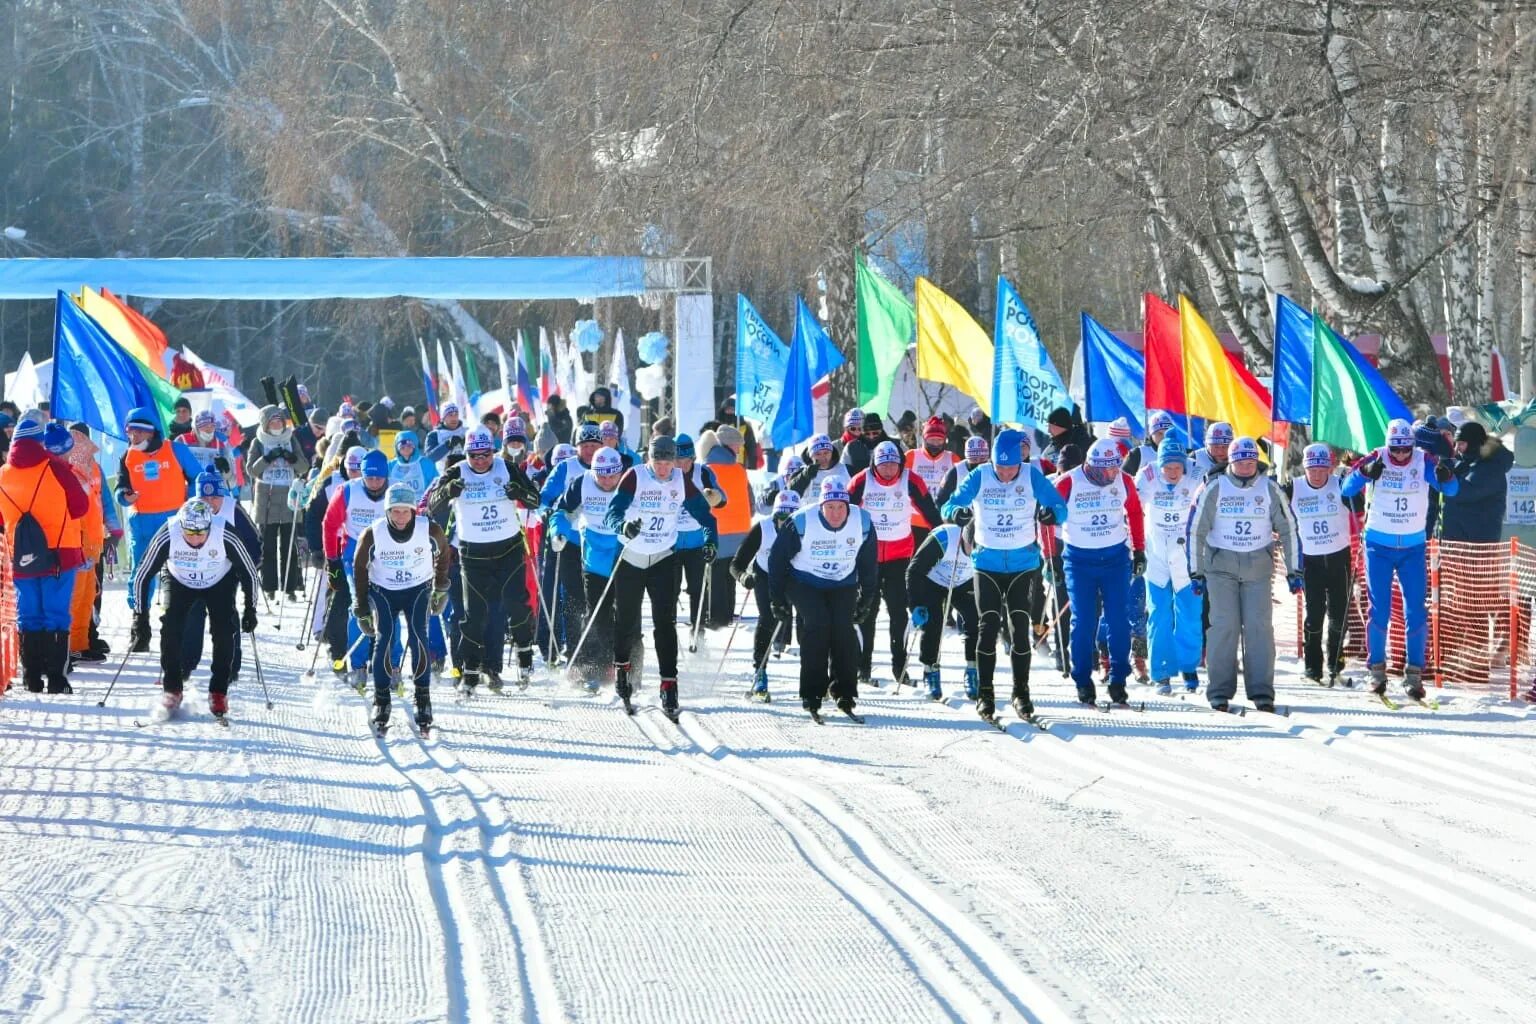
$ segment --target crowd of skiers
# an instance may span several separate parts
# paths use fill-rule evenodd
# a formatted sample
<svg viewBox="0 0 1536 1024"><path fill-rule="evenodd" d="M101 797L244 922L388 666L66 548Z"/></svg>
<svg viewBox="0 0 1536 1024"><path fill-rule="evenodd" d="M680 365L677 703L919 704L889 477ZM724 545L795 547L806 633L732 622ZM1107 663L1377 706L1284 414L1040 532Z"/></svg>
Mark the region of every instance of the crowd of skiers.
<svg viewBox="0 0 1536 1024"><path fill-rule="evenodd" d="M537 657L594 691L610 682L628 710L639 678L646 604L661 708L678 714L679 623L694 646L699 629L729 627L738 619L737 586L756 604L751 695L769 700L769 657L798 644L799 701L816 716L827 699L852 716L862 689L890 679L943 699L939 641L949 624L963 637L962 690L983 718L995 718L999 648L1006 654L1010 705L1032 720L1031 659L1050 652L1085 704L1127 705L1132 675L1165 693L1198 691L1203 664L1209 705L1227 711L1241 679L1256 710L1274 710L1273 573L1304 596L1304 671L1320 685L1339 682L1356 536L1363 546L1370 601L1367 635L1370 688L1384 695L1392 583L1400 589L1407 633L1403 690L1423 699L1426 638L1426 540L1438 523L1442 537L1536 530L1536 430L1520 431L1513 455L1476 422L1390 422L1384 447L1349 459L1319 443L1305 447L1301 474L1282 486L1267 465L1268 447L1220 422L1205 425L1195 446L1184 423L1154 409L1139 441L1122 420L1096 440L1069 409L1054 410L1040 430L996 429L976 410L966 431L937 417L888 436L880 415L849 411L839 439L821 433L782 460L758 490L748 472L761 458L749 430L721 417L694 438L659 420L641 453L625 445L622 415L601 388L573 416L556 400L536 432L520 415L469 422L451 402L427 426L413 408L346 403L327 415L292 378L279 390L272 381L257 429L234 448L210 415L179 408L168 432L151 409L134 410L124 425L129 448L109 483L88 427L51 422L46 410L0 411L0 501L17 590L24 687L67 694L72 663L103 660L110 649L96 634L102 582L127 534L132 651L150 650L157 587L163 587L159 655L165 709L173 712L211 634L209 708L221 717L241 662L240 633L256 629L259 599L311 604L309 628L327 647L333 672L374 697L376 727L386 728L409 661L418 724L430 726L434 675L466 694L529 684ZM880 609L885 611L890 676L876 670Z"/></svg>

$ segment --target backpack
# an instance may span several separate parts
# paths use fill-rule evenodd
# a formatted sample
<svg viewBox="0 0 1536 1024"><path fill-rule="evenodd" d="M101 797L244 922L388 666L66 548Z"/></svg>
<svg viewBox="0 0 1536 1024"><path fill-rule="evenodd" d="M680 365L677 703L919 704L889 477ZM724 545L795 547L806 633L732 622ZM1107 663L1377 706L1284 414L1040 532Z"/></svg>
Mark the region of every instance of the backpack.
<svg viewBox="0 0 1536 1024"><path fill-rule="evenodd" d="M14 525L10 537L12 567L14 572L32 576L58 571L60 562L58 551L52 546L41 524L29 510L22 510L17 506L21 514ZM45 466L44 471L40 476L29 505L35 500L44 477L51 469Z"/></svg>

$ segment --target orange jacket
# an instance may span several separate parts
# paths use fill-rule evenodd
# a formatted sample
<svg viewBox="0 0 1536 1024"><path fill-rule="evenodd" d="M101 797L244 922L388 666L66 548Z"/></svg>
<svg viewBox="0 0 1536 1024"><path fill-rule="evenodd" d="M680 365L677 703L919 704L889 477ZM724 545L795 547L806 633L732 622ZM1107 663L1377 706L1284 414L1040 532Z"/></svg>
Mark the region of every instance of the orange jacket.
<svg viewBox="0 0 1536 1024"><path fill-rule="evenodd" d="M29 512L38 522L53 549L58 552L61 570L73 568L83 564L81 519L89 507L88 499L70 467L61 460L46 454L38 443L29 440L17 443L24 448L19 453L13 445L12 457L0 470L0 512L7 534L12 534L22 515ZM35 444L36 454L28 450Z"/></svg>

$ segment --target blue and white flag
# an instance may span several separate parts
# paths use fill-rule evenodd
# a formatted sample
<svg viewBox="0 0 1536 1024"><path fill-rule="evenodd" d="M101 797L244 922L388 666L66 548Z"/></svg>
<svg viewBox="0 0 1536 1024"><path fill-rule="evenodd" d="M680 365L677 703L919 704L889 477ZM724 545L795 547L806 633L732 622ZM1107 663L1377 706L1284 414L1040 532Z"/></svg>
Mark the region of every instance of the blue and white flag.
<svg viewBox="0 0 1536 1024"><path fill-rule="evenodd" d="M744 295L738 293L737 318L736 386L738 415L767 427L774 422L780 405L789 359L789 349L763 320L751 303Z"/></svg>
<svg viewBox="0 0 1536 1024"><path fill-rule="evenodd" d="M1073 401L1045 347L1033 317L1017 292L1005 278L999 276L997 290L992 397L992 419L998 423L1019 423L1031 429L1042 429L1050 413L1058 408L1072 409Z"/></svg>
<svg viewBox="0 0 1536 1024"><path fill-rule="evenodd" d="M813 386L846 361L802 297L797 295L795 328L789 351L788 365L780 405L772 424L769 436L775 448L786 449L814 435Z"/></svg>
<svg viewBox="0 0 1536 1024"><path fill-rule="evenodd" d="M1145 436L1145 366L1143 356L1084 312L1081 316L1081 338L1085 393L1085 420L1107 423L1123 416L1130 422L1136 436Z"/></svg>

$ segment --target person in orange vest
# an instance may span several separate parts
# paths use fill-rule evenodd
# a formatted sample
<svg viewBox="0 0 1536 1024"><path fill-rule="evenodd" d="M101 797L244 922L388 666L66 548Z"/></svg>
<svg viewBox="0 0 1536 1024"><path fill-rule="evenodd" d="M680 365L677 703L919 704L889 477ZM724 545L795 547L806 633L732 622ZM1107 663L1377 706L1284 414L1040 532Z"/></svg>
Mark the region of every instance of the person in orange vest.
<svg viewBox="0 0 1536 1024"><path fill-rule="evenodd" d="M923 443L921 447L909 450L905 453L905 467L922 480L930 496L939 495L949 471L962 459L947 448L948 431L941 417L934 416L927 421L923 430ZM940 524L927 521L921 514L914 511L912 522L914 546L920 547L930 531Z"/></svg>
<svg viewBox="0 0 1536 1024"><path fill-rule="evenodd" d="M176 513L189 496L192 483L203 468L187 446L170 444L165 440L156 411L145 406L131 410L125 425L130 447L122 461L115 488L118 503L133 512L128 521L132 578L155 532ZM136 610L137 589L129 592L129 607ZM155 581L150 579L146 591L147 598L153 600Z"/></svg>
<svg viewBox="0 0 1536 1024"><path fill-rule="evenodd" d="M69 465L88 497L88 510L80 521L83 562L71 588L70 612L71 624L67 649L72 662L79 660L101 662L106 656L89 650L89 634L97 583L94 567L104 551L105 531L100 494L99 475L85 475L71 457L76 444L74 432L55 420L45 427L43 443L47 452ZM88 469L95 471L94 463Z"/></svg>
<svg viewBox="0 0 1536 1024"><path fill-rule="evenodd" d="M28 411L16 425L6 464L0 468L0 513L10 545L13 577L17 595L17 613L24 686L31 692L42 692L46 678L48 693L71 693L67 672L71 604L75 575L83 563L81 520L89 510L88 497L69 465L44 448L44 417Z"/></svg>
<svg viewBox="0 0 1536 1024"><path fill-rule="evenodd" d="M69 424L74 443L65 457L92 501L92 511L88 516L99 513L102 518L103 531L100 555L91 566L77 576L72 607L71 655L76 661L103 662L112 649L99 634L103 581L109 564L115 564L117 551L123 532L115 502L108 500L107 478L97 459L100 449L93 439L90 426L83 422ZM91 557L90 543L85 544L88 563Z"/></svg>
<svg viewBox="0 0 1536 1024"><path fill-rule="evenodd" d="M709 608L704 610L707 625L714 629L726 628L732 624L737 607L735 581L730 571L731 560L753 526L751 484L741 460L745 439L741 431L728 423L716 430L717 445L705 452L706 467L713 473L723 500L713 508L720 557L710 563Z"/></svg>

